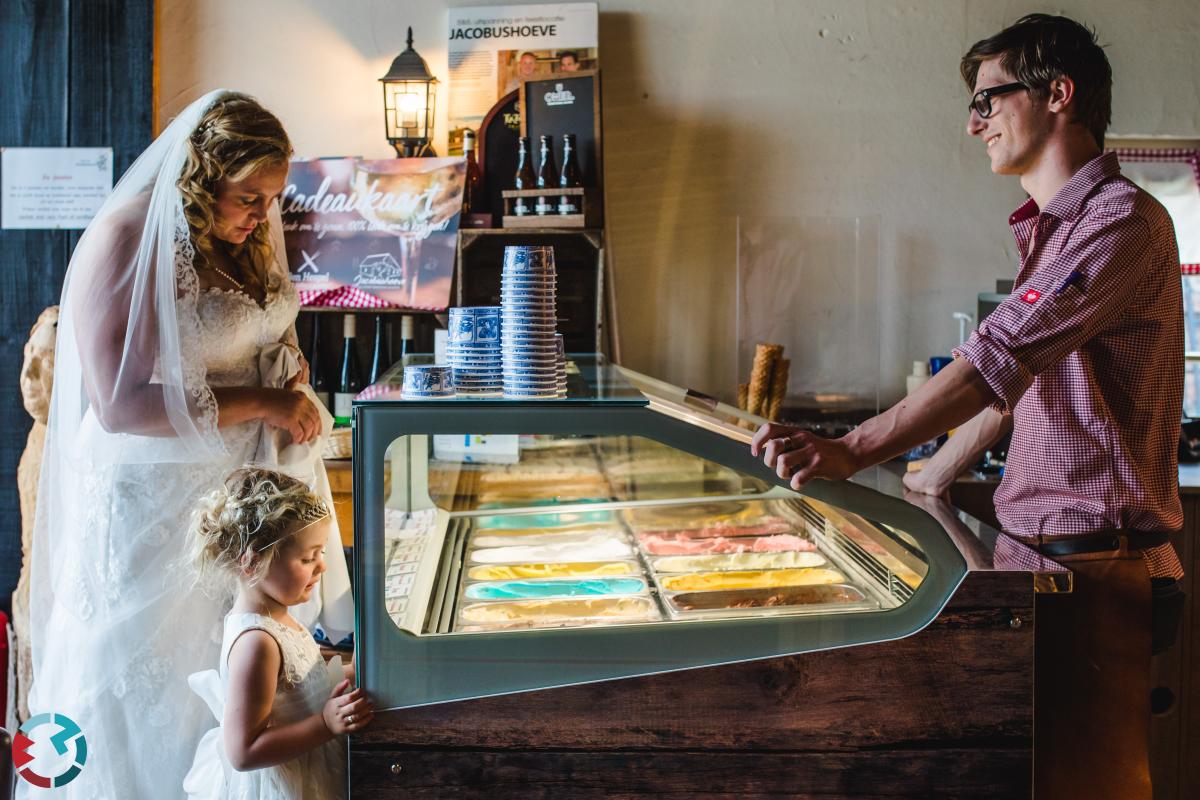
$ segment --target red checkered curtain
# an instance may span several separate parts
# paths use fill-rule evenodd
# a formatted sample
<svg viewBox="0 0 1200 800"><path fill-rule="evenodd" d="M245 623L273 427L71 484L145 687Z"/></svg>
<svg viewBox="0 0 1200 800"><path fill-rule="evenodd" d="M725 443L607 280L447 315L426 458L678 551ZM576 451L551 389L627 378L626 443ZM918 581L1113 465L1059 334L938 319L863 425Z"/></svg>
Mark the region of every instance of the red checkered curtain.
<svg viewBox="0 0 1200 800"><path fill-rule="evenodd" d="M1115 148L1115 152L1121 164L1123 174L1161 201L1174 221L1180 254L1182 272L1186 275L1200 275L1200 149L1180 148Z"/></svg>

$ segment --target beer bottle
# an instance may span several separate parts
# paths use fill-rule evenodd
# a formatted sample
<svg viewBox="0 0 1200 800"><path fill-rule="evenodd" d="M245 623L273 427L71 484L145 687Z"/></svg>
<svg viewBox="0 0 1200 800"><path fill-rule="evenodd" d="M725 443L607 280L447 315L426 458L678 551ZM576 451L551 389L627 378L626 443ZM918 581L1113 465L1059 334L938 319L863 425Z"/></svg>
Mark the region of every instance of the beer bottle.
<svg viewBox="0 0 1200 800"><path fill-rule="evenodd" d="M463 215L481 212L485 201L481 188L481 175L475 155L475 134L474 130L466 129L463 135L463 150L467 160L462 211Z"/></svg>
<svg viewBox="0 0 1200 800"><path fill-rule="evenodd" d="M513 188L520 190L534 189L536 181L532 166L532 157L529 137L520 137L518 144L518 165ZM513 209L514 215L522 216L530 214L530 208L524 197L518 197L515 202Z"/></svg>
<svg viewBox="0 0 1200 800"><path fill-rule="evenodd" d="M559 182L560 188L577 188L582 186L582 179L576 153L575 134L565 134L563 138L563 166ZM559 215L577 214L581 213L580 195L563 195L559 197L558 211Z"/></svg>
<svg viewBox="0 0 1200 800"><path fill-rule="evenodd" d="M536 184L538 189L555 187L558 183L559 177L555 161L551 135L542 134L540 138L540 161L536 179ZM553 208L544 196L539 195L537 199L536 211L538 215L552 214Z"/></svg>

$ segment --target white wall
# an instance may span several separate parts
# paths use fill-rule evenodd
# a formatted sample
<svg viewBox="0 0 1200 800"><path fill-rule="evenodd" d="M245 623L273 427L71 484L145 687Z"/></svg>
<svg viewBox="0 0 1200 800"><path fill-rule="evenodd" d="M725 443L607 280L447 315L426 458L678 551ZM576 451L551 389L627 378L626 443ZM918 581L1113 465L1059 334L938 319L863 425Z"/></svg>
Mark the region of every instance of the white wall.
<svg viewBox="0 0 1200 800"><path fill-rule="evenodd" d="M1014 179L991 176L981 144L964 135L968 94L958 78L958 59L969 45L1031 10L1054 10L1096 26L1115 70L1113 133L1196 138L1200 133L1200 15L1193 0L1071 0L1049 9L1031 3L969 0L599 0L609 238L615 261L624 363L677 383L728 396L734 385L735 218L739 216L808 217L878 215L882 222L881 267L883 294L891 299L881 323L885 400L899 395L910 360L948 351L958 338L951 311L975 309L975 295L1014 273L1016 254L1005 218L1024 197ZM282 117L301 155L391 156L382 132L378 79L404 45L405 26L414 27L416 47L445 84L446 3L429 0L160 0L159 124L204 92L219 85L251 92ZM444 138L446 99L442 88L439 127Z"/></svg>

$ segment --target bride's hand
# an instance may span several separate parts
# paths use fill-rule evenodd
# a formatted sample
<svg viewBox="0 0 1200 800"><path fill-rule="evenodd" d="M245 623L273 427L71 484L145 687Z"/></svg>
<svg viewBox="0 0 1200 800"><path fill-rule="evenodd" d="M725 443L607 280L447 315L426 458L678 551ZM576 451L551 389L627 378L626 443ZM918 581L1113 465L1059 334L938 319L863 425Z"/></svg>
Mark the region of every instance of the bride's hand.
<svg viewBox="0 0 1200 800"><path fill-rule="evenodd" d="M310 366L302 352L301 353L297 347L297 355L301 370L301 371L298 377L298 383L303 384L308 384L310 381Z"/></svg>
<svg viewBox="0 0 1200 800"><path fill-rule="evenodd" d="M300 367L298 383L305 384L309 383L310 379L310 367L302 351L297 345L286 342L281 342L294 352ZM295 384L289 384L290 387Z"/></svg>
<svg viewBox="0 0 1200 800"><path fill-rule="evenodd" d="M308 396L294 388L300 376L296 375L283 389L263 389L266 394L265 411L262 418L266 424L286 430L291 436L293 442L300 444L309 442L321 434L320 419L317 409Z"/></svg>

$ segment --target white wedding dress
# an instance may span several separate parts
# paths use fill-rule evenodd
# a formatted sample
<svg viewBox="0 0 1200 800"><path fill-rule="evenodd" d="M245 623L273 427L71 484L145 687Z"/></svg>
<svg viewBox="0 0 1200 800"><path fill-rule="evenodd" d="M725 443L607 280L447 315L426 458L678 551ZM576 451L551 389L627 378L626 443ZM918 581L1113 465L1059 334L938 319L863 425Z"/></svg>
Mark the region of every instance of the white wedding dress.
<svg viewBox="0 0 1200 800"><path fill-rule="evenodd" d="M50 613L30 699L31 712L62 712L77 722L87 739L88 759L77 779L60 788L40 791L19 780L30 797L53 791L53 798L95 798L99 800L157 800L182 796L182 783L203 732L211 725L211 713L187 685L188 674L216 665L222 639L222 621L232 597L215 598L193 587L188 565L182 560L190 512L199 495L221 485L228 473L254 457L263 423L252 422L219 429L228 456L209 463L90 464L81 473L76 506L68 510L80 548L65 556L68 567L80 570L70 596L60 596ZM267 298L264 309L242 292L215 289L199 290L195 305L200 328L196 344L211 388L259 385L258 353L265 345L291 338L299 303L295 288L285 279L280 290ZM312 603L291 610L303 623L311 625L323 598L345 625L350 600L347 570L335 527L326 556L329 567ZM106 433L91 415L81 425L80 457L118 447L164 447L162 439ZM323 469L319 465L318 487L331 503Z"/></svg>
<svg viewBox="0 0 1200 800"><path fill-rule="evenodd" d="M218 723L203 736L183 786L190 800L341 800L344 794L345 770L345 740L336 737L284 764L240 772L233 769L226 756L221 725L227 697L228 657L232 645L242 633L250 629L262 630L276 640L282 656L282 674L278 680L269 720L271 726L288 725L322 711L334 688L344 677L340 658L334 657L327 663L309 634L266 616L253 613L233 613L226 617L219 669L211 669L191 675L188 682L205 701Z"/></svg>

